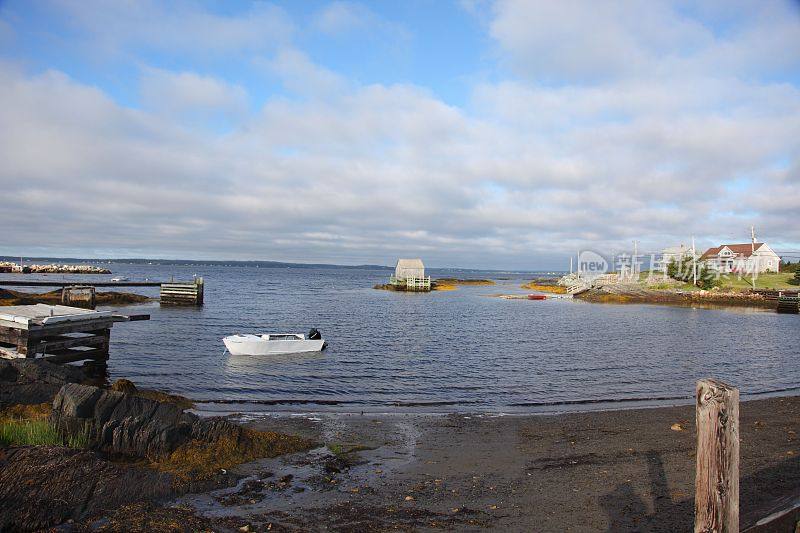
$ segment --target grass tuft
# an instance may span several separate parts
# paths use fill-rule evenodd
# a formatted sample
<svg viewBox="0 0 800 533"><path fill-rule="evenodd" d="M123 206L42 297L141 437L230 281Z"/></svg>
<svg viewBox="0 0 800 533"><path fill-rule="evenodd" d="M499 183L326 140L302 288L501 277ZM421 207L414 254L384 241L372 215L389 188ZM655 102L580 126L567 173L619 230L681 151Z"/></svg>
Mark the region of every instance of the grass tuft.
<svg viewBox="0 0 800 533"><path fill-rule="evenodd" d="M46 420L7 420L0 423L0 446L50 445L51 446L60 446L64 444L64 440L52 424Z"/></svg>
<svg viewBox="0 0 800 533"><path fill-rule="evenodd" d="M49 421L48 417L51 411L51 406L47 403L31 405L17 404L0 410L0 446L4 447L11 446L39 445L64 446L75 448L87 448L89 444L89 438L88 433L72 436L65 438L61 436L53 424Z"/></svg>

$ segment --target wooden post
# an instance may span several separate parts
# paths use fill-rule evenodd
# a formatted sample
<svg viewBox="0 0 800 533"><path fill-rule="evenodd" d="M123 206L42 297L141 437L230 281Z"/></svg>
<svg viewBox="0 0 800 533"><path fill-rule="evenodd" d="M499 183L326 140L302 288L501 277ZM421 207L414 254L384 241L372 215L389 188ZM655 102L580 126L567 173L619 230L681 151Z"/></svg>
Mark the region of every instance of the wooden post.
<svg viewBox="0 0 800 533"><path fill-rule="evenodd" d="M695 533L735 533L739 531L739 390L722 382L711 379L704 379L697 382L696 389L696 416L697 438L695 515Z"/></svg>

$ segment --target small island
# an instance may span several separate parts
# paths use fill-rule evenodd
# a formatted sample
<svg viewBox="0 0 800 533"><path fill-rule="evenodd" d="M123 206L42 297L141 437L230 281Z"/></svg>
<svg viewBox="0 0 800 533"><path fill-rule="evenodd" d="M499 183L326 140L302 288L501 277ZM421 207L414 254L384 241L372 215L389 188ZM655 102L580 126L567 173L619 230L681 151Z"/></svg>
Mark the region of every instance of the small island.
<svg viewBox="0 0 800 533"><path fill-rule="evenodd" d="M483 279L469 279L443 278L432 280L430 276L426 277L424 264L420 258L415 259L398 259L394 274L390 278L389 283L375 285L374 289L404 292L422 292L455 290L458 285L471 285L475 286L486 285L495 285L494 281Z"/></svg>

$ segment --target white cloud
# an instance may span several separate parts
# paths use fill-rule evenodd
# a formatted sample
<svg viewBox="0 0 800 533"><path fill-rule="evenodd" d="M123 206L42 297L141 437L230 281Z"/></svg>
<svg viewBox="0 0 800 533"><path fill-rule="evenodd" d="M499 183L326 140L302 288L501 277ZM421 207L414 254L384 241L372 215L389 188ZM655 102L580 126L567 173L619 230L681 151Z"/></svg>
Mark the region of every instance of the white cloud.
<svg viewBox="0 0 800 533"><path fill-rule="evenodd" d="M641 3L592 4L595 13L576 12L573 4L508 1L496 3L489 25L501 51L519 75L475 86L471 103L463 108L445 102L432 91L411 83L363 85L313 61L297 44L235 38L213 47L263 47L247 61L279 77L285 94L269 97L257 111L248 107L248 90L208 70L142 69L142 110L120 105L109 94L54 69L31 75L10 64L0 64L0 188L13 199L0 212L0 225L13 226L23 215L41 222L38 227L15 227L0 252L13 252L35 241L45 248L147 250L160 255L388 263L399 254L421 254L432 264L507 267L556 266L548 259L588 245L603 251L626 248L635 237L646 250L681 241L691 234L737 240L752 222L768 242L800 243L800 226L793 224L800 186L800 88L791 82L793 59L760 57L796 39L799 30L786 21L776 21L776 37L753 43L783 6L774 3L749 26L733 15L727 33L703 21L717 12L688 15L662 2L649 11ZM199 113L235 117L223 134L185 119ZM536 57L548 40L551 56ZM134 30L120 30L125 47ZM200 39L189 32L179 39Z"/></svg>
<svg viewBox="0 0 800 533"><path fill-rule="evenodd" d="M132 2L108 2L101 0L52 0L53 9L63 13L72 24L92 37L91 49L98 53L108 53L125 50L154 49L168 53L199 55L209 53L219 54L240 51L256 51L273 49L286 43L295 31L291 20L281 8L265 2L253 2L247 10L232 14L219 14L204 9L198 4L182 0L166 3L153 0L144 0Z"/></svg>
<svg viewBox="0 0 800 533"><path fill-rule="evenodd" d="M321 96L339 93L345 89L347 85L346 80L337 74L312 62L307 55L296 49L286 48L281 50L269 61L257 60L256 63L265 67L280 78L285 87L295 93L310 96L314 95Z"/></svg>
<svg viewBox="0 0 800 533"><path fill-rule="evenodd" d="M200 115L206 118L221 116L228 118L242 117L246 112L248 104L247 92L242 86L228 83L210 76L204 76L191 72L174 72L148 67L143 70L141 81L141 95L143 103L147 108L164 115L173 115L177 117L189 115Z"/></svg>
<svg viewBox="0 0 800 533"><path fill-rule="evenodd" d="M377 17L368 9L362 5L350 2L336 1L328 4L322 8L315 14L312 24L321 31L328 34L334 35L354 30L355 29L361 29L376 21Z"/></svg>
<svg viewBox="0 0 800 533"><path fill-rule="evenodd" d="M625 0L617 2L583 2L579 0L552 2L545 0L498 0L494 7L495 16L490 25L490 32L515 72L528 79L558 83L608 80L626 76L647 76L667 80L677 72L704 74L712 70L718 73L760 71L800 66L800 57L787 51L800 48L800 33L798 29L798 10L789 1L743 2L738 6L728 3L708 4L697 7L676 2L641 0ZM723 20L727 17L724 31L706 21Z"/></svg>

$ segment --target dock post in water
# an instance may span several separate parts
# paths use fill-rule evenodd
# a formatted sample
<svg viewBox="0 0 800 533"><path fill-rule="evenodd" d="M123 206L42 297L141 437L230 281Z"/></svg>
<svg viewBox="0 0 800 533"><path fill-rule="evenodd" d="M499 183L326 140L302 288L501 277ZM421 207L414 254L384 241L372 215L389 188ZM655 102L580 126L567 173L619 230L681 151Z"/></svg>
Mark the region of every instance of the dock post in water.
<svg viewBox="0 0 800 533"><path fill-rule="evenodd" d="M192 282L176 282L162 283L160 290L160 300L162 304L179 305L192 305L199 306L203 305L204 293L204 281L202 277L196 277Z"/></svg>
<svg viewBox="0 0 800 533"><path fill-rule="evenodd" d="M696 389L696 417L697 439L696 462L695 533L734 533L739 531L739 390L722 382L711 379L704 379L697 382Z"/></svg>
<svg viewBox="0 0 800 533"><path fill-rule="evenodd" d="M91 309L95 309L96 305L96 290L94 286L84 285L75 285L73 286L66 286L62 288L61 295L61 305Z"/></svg>

